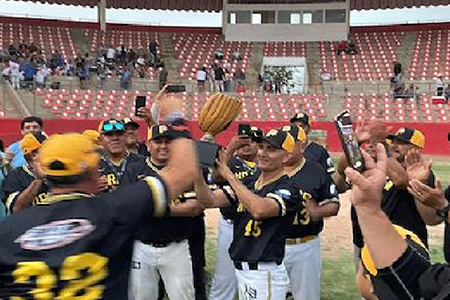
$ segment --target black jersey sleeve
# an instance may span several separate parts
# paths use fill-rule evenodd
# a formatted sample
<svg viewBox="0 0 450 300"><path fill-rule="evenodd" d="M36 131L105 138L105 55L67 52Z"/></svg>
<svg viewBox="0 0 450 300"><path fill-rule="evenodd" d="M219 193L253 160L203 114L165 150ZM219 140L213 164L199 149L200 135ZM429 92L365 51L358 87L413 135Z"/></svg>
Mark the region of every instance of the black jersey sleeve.
<svg viewBox="0 0 450 300"><path fill-rule="evenodd" d="M3 183L1 191L1 195L2 201L8 211L11 212L15 202L18 196L22 191L22 187L20 183L19 173L15 170L14 171L9 173L6 177Z"/></svg>
<svg viewBox="0 0 450 300"><path fill-rule="evenodd" d="M274 189L265 195L267 198L271 198L277 201L280 208L280 216L285 216L287 213L295 211L299 208L301 203L298 199L300 198L298 193L294 186L290 184L286 183L287 184L282 184L278 186Z"/></svg>
<svg viewBox="0 0 450 300"><path fill-rule="evenodd" d="M337 203L339 203L339 195L336 186L333 181L330 174L326 173L323 173L321 177L322 177L321 181L322 183L319 188L318 195L319 193L319 195L318 199L313 199L315 200L321 205L332 202Z"/></svg>
<svg viewBox="0 0 450 300"><path fill-rule="evenodd" d="M162 180L156 176L148 176L135 183L117 190L110 194L106 194L103 199L105 200L105 205L109 205L113 207L113 214L117 222L124 224L133 224L151 216L162 217L168 212L168 195L167 188Z"/></svg>

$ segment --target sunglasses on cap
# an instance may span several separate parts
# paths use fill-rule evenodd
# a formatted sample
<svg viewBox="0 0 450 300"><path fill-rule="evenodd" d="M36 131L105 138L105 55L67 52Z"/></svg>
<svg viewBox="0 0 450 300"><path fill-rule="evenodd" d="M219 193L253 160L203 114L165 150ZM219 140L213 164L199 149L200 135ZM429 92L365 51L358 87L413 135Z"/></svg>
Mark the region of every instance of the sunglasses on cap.
<svg viewBox="0 0 450 300"><path fill-rule="evenodd" d="M122 123L107 123L109 124L105 124L102 126L102 130L103 132L116 131L124 131L125 129L124 124Z"/></svg>

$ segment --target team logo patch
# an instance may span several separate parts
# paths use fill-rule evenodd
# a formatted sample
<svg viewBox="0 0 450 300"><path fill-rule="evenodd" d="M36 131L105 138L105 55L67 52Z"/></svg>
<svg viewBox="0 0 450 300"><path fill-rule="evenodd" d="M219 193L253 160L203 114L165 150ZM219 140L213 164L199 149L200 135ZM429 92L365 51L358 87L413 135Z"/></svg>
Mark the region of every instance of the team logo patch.
<svg viewBox="0 0 450 300"><path fill-rule="evenodd" d="M274 193L284 199L290 199L292 195L290 191L286 189L282 189L278 190Z"/></svg>
<svg viewBox="0 0 450 300"><path fill-rule="evenodd" d="M70 219L66 220L56 221L34 227L28 230L14 241L16 243L20 243L22 249L34 251L46 250L58 248L71 244L90 234L96 228L89 220L83 219Z"/></svg>
<svg viewBox="0 0 450 300"><path fill-rule="evenodd" d="M141 268L141 263L137 261L132 261L131 264L131 268L133 269L140 270Z"/></svg>

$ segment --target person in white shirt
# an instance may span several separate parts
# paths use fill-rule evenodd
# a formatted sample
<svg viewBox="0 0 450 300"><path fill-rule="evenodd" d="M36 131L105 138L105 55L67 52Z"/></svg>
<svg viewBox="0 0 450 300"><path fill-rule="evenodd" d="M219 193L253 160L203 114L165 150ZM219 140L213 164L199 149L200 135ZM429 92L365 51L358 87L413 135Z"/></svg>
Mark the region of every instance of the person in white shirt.
<svg viewBox="0 0 450 300"><path fill-rule="evenodd" d="M9 66L10 70L12 87L15 89L19 89L20 85L20 75L21 77L20 70L20 65L17 63L13 61L9 61Z"/></svg>
<svg viewBox="0 0 450 300"><path fill-rule="evenodd" d="M442 74L438 74L437 76L436 83L436 95L439 96L443 96L444 86L443 78Z"/></svg>
<svg viewBox="0 0 450 300"><path fill-rule="evenodd" d="M115 55L116 51L112 48L108 48L107 53L107 61L109 62L113 62L115 58Z"/></svg>
<svg viewBox="0 0 450 300"><path fill-rule="evenodd" d="M198 70L197 74L196 78L197 76L198 91L200 92L204 92L205 88L205 84L207 77L207 72L206 67L202 67L202 68Z"/></svg>

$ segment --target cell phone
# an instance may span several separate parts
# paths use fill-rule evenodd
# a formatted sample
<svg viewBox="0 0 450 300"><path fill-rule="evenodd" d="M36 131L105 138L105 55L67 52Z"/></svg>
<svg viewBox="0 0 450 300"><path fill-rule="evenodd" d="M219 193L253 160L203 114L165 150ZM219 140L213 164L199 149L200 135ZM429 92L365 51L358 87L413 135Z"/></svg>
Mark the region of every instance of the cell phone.
<svg viewBox="0 0 450 300"><path fill-rule="evenodd" d="M216 144L204 141L196 141L197 154L199 162L199 164L203 167L214 167L220 146Z"/></svg>
<svg viewBox="0 0 450 300"><path fill-rule="evenodd" d="M337 116L336 116L334 122L336 126L341 143L348 162L351 167L361 173L365 169L364 158L360 149L358 142L354 133L351 119L349 111L344 111Z"/></svg>
<svg viewBox="0 0 450 300"><path fill-rule="evenodd" d="M135 116L141 116L139 112L139 109L143 107L146 107L146 96L136 96L135 103Z"/></svg>
<svg viewBox="0 0 450 300"><path fill-rule="evenodd" d="M167 88L167 92L170 93L181 93L186 91L186 87L183 85L169 85Z"/></svg>
<svg viewBox="0 0 450 300"><path fill-rule="evenodd" d="M238 126L238 135L241 136L251 136L251 126L249 124L241 123Z"/></svg>

